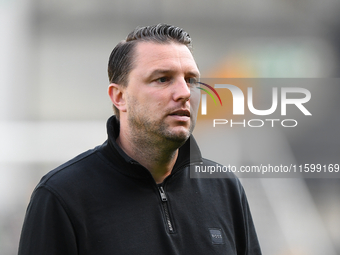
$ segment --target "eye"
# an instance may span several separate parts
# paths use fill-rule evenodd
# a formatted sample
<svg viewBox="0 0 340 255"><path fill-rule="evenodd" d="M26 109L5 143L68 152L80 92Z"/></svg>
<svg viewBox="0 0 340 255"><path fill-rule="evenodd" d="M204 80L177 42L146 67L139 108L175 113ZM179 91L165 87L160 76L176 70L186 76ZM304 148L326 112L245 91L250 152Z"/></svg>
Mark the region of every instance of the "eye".
<svg viewBox="0 0 340 255"><path fill-rule="evenodd" d="M169 81L171 79L168 77L160 77L162 78L158 78L156 81L160 83L165 83Z"/></svg>
<svg viewBox="0 0 340 255"><path fill-rule="evenodd" d="M192 87L197 87L199 85L198 80L199 79L193 78L189 78L188 80L187 78L187 83Z"/></svg>

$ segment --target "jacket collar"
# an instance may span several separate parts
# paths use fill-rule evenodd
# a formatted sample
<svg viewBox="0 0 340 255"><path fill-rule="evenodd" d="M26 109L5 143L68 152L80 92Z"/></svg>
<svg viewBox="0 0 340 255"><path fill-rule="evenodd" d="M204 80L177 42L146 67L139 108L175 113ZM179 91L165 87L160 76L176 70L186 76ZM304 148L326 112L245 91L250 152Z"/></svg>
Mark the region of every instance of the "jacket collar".
<svg viewBox="0 0 340 255"><path fill-rule="evenodd" d="M116 168L125 174L132 176L144 178L151 176L150 172L142 166L132 158L127 155L119 146L116 142L118 136L120 131L120 127L119 122L114 115L108 119L107 124L107 128L108 140L104 143L103 148L105 156L116 166L119 168ZM184 168L184 167L194 163L201 162L202 158L200 150L192 134L189 139L180 147L177 159L171 174L173 174L179 171Z"/></svg>

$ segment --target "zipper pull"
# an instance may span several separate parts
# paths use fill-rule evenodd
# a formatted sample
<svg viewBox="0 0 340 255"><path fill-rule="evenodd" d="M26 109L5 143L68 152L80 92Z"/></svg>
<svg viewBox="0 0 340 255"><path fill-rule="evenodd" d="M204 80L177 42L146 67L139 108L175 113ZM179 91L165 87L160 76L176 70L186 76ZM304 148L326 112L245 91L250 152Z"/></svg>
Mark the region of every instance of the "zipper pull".
<svg viewBox="0 0 340 255"><path fill-rule="evenodd" d="M164 190L162 186L160 186L159 189L160 194L161 198L162 201L166 202L167 200L167 198Z"/></svg>

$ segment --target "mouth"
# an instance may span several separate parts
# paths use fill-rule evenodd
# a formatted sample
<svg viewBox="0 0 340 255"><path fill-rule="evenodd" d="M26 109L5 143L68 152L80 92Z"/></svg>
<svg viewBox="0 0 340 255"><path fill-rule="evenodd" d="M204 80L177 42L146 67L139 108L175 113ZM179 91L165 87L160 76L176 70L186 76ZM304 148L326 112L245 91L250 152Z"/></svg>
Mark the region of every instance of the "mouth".
<svg viewBox="0 0 340 255"><path fill-rule="evenodd" d="M186 109L181 109L177 110L173 112L172 112L168 115L173 116L185 116L190 117L190 111Z"/></svg>
<svg viewBox="0 0 340 255"><path fill-rule="evenodd" d="M176 120L181 121L186 121L190 120L190 110L184 109L179 109L177 110L176 110L170 113L169 116L174 117Z"/></svg>

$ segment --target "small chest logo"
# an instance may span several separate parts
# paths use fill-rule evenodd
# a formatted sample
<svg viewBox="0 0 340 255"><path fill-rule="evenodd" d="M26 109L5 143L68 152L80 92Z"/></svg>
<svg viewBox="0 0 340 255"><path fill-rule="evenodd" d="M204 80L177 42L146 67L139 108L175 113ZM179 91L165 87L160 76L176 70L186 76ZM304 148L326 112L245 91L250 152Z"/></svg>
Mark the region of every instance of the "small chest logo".
<svg viewBox="0 0 340 255"><path fill-rule="evenodd" d="M224 242L223 236L222 234L222 230L217 228L209 228L209 230L211 238L213 244L223 244Z"/></svg>

